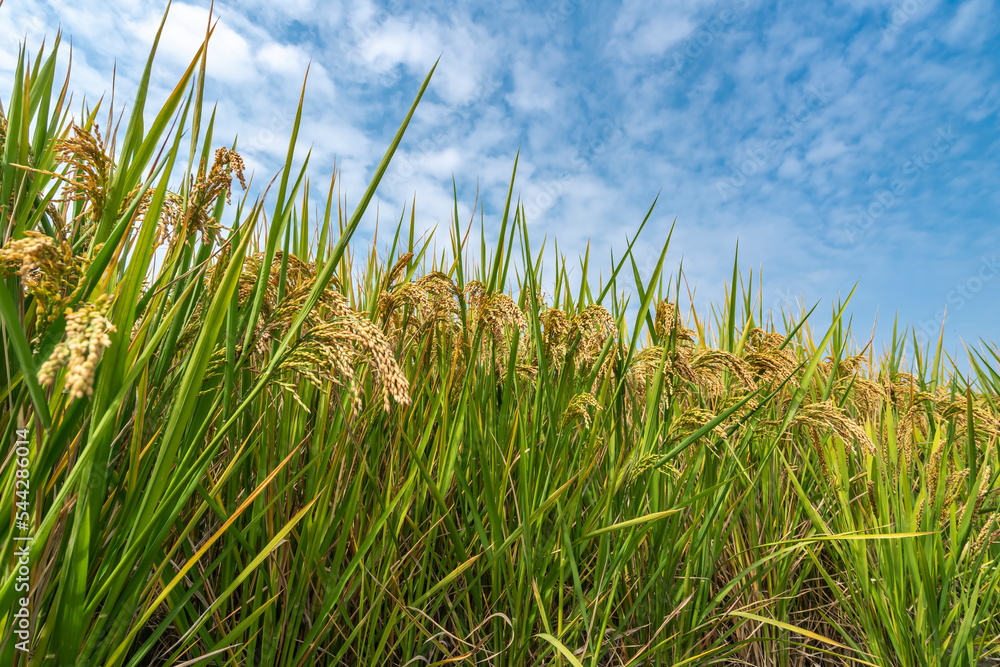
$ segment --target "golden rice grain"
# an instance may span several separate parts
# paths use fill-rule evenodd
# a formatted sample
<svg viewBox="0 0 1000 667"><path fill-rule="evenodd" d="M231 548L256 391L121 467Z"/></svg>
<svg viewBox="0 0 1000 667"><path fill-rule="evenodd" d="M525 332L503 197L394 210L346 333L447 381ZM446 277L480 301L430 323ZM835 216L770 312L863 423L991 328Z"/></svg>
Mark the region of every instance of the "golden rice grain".
<svg viewBox="0 0 1000 667"><path fill-rule="evenodd" d="M74 399L92 395L94 375L103 350L111 344L109 333L116 329L105 316L109 302L107 295L102 295L96 302L83 304L75 310L67 308L65 313L66 317L65 341L57 345L50 357L41 366L38 373L38 381L45 386L52 386L58 371L64 367L68 368L65 383L69 394Z"/></svg>

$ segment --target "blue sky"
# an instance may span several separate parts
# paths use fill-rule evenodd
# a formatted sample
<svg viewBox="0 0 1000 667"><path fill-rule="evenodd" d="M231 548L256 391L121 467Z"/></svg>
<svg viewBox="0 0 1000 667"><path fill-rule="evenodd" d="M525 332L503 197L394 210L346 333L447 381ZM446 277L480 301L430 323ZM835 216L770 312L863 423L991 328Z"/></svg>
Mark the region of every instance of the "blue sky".
<svg viewBox="0 0 1000 667"><path fill-rule="evenodd" d="M1000 75L1000 8L991 0L857 0L799 3L750 0L654 2L400 2L292 0L216 2L219 23L210 51L209 99L218 99L218 141L235 136L259 183L268 181L282 161L303 75L311 61L300 147L314 147L310 173L318 183L328 178L336 158L349 204L357 201L427 71L440 54L441 64L379 193L378 208L385 222L400 215L415 194L419 226L448 225L452 213L452 176L458 183L460 217L468 222L478 187L490 228L498 223L516 151L522 151L515 190L524 203L535 239L556 237L571 266L590 239L593 265L608 271L612 249L618 257L658 193L660 198L637 253L640 269L649 275L670 225L677 220L666 267L675 273L681 261L700 312L722 299L738 240L743 275L763 270L764 307L792 309L819 302L815 325L828 323L830 306L859 283L852 304L855 337L866 342L877 316L876 351L891 333L894 316L936 339L947 306L946 346L1000 339ZM118 66L117 99L128 102L166 3L143 0L90 2L6 0L0 8L0 92L7 100L18 41L26 38L31 51L61 26L74 45L72 88L94 100L110 89L113 67ZM154 77L155 94L165 95L198 46L208 14L207 1L174 2Z"/></svg>

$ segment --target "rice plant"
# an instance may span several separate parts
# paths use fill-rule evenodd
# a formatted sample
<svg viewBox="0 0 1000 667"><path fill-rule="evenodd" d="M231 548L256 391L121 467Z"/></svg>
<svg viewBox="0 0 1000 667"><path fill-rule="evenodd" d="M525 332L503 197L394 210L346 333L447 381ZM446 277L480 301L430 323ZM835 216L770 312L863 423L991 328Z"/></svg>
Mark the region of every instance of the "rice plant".
<svg viewBox="0 0 1000 667"><path fill-rule="evenodd" d="M0 124L0 200L3 346L2 429L7 447L1 477L0 660L9 665L708 665L978 665L1000 652L998 439L1000 435L1000 351L992 344L968 351L972 377L903 330L880 357L869 345L857 350L841 303L827 332L812 334L807 313L767 314L758 290L736 270L718 308L702 315L683 306L680 280L663 275L669 236L651 275L642 275L628 246L605 281L588 277L589 251L571 284L565 260L546 268L515 194L516 161L496 238L487 239L485 220L459 220L457 198L441 256L404 213L391 233L365 247L352 239L434 71L428 75L354 212L334 196L336 173L318 206L304 165L294 169L301 98L284 167L267 193L252 197L238 145L219 138L204 101L207 38L152 123L143 123L155 42L127 124L117 125L100 105L71 110L69 73L56 80L60 40L33 56L23 51Z"/></svg>

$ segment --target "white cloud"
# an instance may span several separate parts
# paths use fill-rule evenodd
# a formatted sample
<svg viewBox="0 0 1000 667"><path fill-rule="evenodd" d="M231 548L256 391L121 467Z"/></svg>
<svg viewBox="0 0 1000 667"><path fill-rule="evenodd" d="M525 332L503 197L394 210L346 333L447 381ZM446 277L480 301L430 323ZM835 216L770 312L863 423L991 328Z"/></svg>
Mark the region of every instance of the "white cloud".
<svg viewBox="0 0 1000 667"><path fill-rule="evenodd" d="M522 112L551 112L555 110L564 93L563 86L558 82L562 57L550 49L537 53L520 54L514 61L512 71L514 85L513 90L507 97L508 102Z"/></svg>
<svg viewBox="0 0 1000 667"><path fill-rule="evenodd" d="M787 156L782 162L778 169L778 175L784 178L795 179L803 173L803 163L794 156Z"/></svg>
<svg viewBox="0 0 1000 667"><path fill-rule="evenodd" d="M834 138L828 134L824 134L808 151L805 156L807 161L814 163L821 163L830 161L840 157L849 151L848 146L842 141Z"/></svg>
<svg viewBox="0 0 1000 667"><path fill-rule="evenodd" d="M261 65L266 69L276 74L297 77L302 76L308 64L309 58L299 47L271 42L267 42L259 49L256 56Z"/></svg>
<svg viewBox="0 0 1000 667"><path fill-rule="evenodd" d="M960 6L952 20L948 24L943 33L943 39L953 46L965 46L981 44L990 33L989 26L993 19L994 5L988 0L968 0Z"/></svg>
<svg viewBox="0 0 1000 667"><path fill-rule="evenodd" d="M216 17L217 22L209 44L208 74L226 83L235 84L246 83L255 79L256 70L250 44L247 38L232 27L232 20ZM172 4L160 41L159 54L173 65L186 66L193 59L205 37L209 21L208 12L203 8L180 2ZM151 43L159 27L160 17L150 14L135 25L138 35L147 43Z"/></svg>
<svg viewBox="0 0 1000 667"><path fill-rule="evenodd" d="M652 5L636 0L625 0L619 11L612 30L613 38L610 46L626 57L638 58L663 55L668 49L691 35L698 25L696 14L700 6L708 3L689 0Z"/></svg>
<svg viewBox="0 0 1000 667"><path fill-rule="evenodd" d="M473 23L452 18L443 20L429 14L395 14L363 5L352 16L350 29L351 51L359 63L379 73L388 73L402 64L409 73L423 78L440 55L441 63L435 75L435 91L449 104L461 104L474 95L498 64L497 47L485 30Z"/></svg>
<svg viewBox="0 0 1000 667"><path fill-rule="evenodd" d="M659 3L625 0L620 8L578 2L568 20L553 26L544 19L548 3L535 11L511 3L408 6L400 0L351 0L327 6L313 0L220 0L214 7L220 20L211 47L207 103L220 99L215 140L227 141L236 133L261 186L283 161L305 66L312 62L299 137L299 159L314 146L310 174L324 195L335 157L350 213L429 67L442 54L441 63L379 192L383 226L396 219L416 193L418 228L450 223L453 174L458 184L462 224L467 224L478 185L489 235L500 217L516 150L522 148L514 196L538 205L529 222L538 233L556 237L571 262L592 238L592 266L606 269L610 248L619 254L657 192L663 192L639 253L640 269L648 276L671 221L679 218L666 268L674 272L681 256L701 306L719 299L738 237L742 267L764 265L766 306L791 294L826 300L864 274L869 282L934 264L933 249L948 246L955 257L975 251L975 230L962 239L928 229L935 219L975 219L974 208L1000 205L994 184L1000 176L977 129L942 167L921 177L920 189L901 199L848 249L843 228L932 136L941 122L979 122L1000 110L996 70L977 38L996 22L988 2L969 0L956 10L925 0L886 38L878 24L903 4L892 0L859 0L811 9L753 1L689 63L676 70L672 56L701 35L721 12L745 1ZM131 95L165 4L162 0L109 0L80 13L64 2L57 14L35 0L7 0L0 10L0 82L10 81L18 35L29 34L32 48L62 20L75 41L73 89L93 100L110 88L112 63L119 64L118 104ZM199 46L208 17L208 0L174 3L155 73L151 105L166 95ZM858 292L855 310L870 316L878 304L900 303L902 319L926 318L921 305L878 283ZM775 137L760 166L723 202L716 185ZM621 137L590 154L608 118L621 124ZM808 106L811 85L825 90L823 102ZM960 47L941 57L941 39ZM902 245L906 250L888 258L881 249ZM932 278L920 275L920 284L933 289ZM961 272L959 259L944 268ZM373 228L374 206L364 229Z"/></svg>

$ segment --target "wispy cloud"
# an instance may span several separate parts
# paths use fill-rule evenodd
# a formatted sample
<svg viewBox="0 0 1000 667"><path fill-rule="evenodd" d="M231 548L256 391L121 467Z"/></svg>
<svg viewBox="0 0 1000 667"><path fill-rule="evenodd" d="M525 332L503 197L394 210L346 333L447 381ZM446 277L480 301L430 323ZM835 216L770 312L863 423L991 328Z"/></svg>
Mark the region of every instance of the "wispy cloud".
<svg viewBox="0 0 1000 667"><path fill-rule="evenodd" d="M418 224L423 230L451 218L453 177L460 197L459 215L468 221L478 191L488 227L499 220L516 151L520 156L517 189L534 230L560 240L560 250L572 258L592 240L592 266L609 266L610 250L619 255L657 193L661 196L638 253L641 270L650 270L670 223L678 219L667 269L675 270L681 259L700 308L720 298L738 240L742 267L764 270L765 305L836 300L860 280L854 302L855 326L866 333L877 310L883 321L876 335L888 335L893 314L920 327L933 320L996 247L995 212L1000 209L1000 121L998 9L989 0L831 0L803 5L747 0L593 3L559 0L532 6L509 1L442 3L354 0L330 5L313 0L221 2L215 4L216 31L210 51L208 99L218 99L217 137L226 142L236 135L259 184L269 179L284 155L304 72L310 68L300 136L301 158L312 145L312 171L321 181L337 161L349 201L360 194L427 70L441 56L437 73L380 191L379 214L396 218L416 194ZM31 50L62 27L74 44L74 90L85 92L92 103L110 90L112 69L117 65L116 101L126 104L166 4L160 0L114 0L82 8L66 1L19 0L0 7L0 81L11 80L18 41L26 38ZM154 95L165 95L196 50L208 21L208 0L174 2L154 74ZM961 307L950 304L946 327L950 342L996 336L998 291L985 286Z"/></svg>

